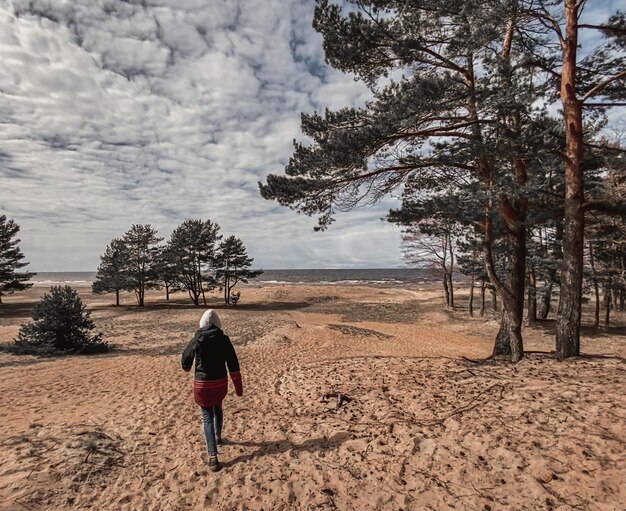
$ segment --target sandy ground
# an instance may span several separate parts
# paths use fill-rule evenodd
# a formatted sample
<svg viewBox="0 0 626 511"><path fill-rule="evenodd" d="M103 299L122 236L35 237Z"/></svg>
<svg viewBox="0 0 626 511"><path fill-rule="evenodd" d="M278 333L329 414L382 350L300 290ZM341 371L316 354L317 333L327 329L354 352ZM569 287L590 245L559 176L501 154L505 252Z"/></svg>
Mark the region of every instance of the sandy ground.
<svg viewBox="0 0 626 511"><path fill-rule="evenodd" d="M170 304L154 293L145 309L135 308L129 295L121 308L110 306L111 297L95 297L81 289L97 325L117 350L107 355L48 359L0 354L0 510L100 509L121 510L242 509L265 510L318 509L443 510L624 510L626 505L626 358L626 331L622 317L612 328L585 329L582 345L585 357L559 364L546 354L532 354L517 365L498 363L475 364L461 357L477 358L489 355L497 323L493 318L470 318L464 310L443 311L437 290L320 286L270 286L244 289L239 307L225 309L214 294L209 305L219 309L227 332L237 346L244 380L244 396L237 399L232 388L225 402L225 444L219 453L224 469L216 474L209 472L198 410L191 396L191 375L181 371L179 357L202 312L177 295ZM0 342L12 339L42 290L32 289L0 305ZM548 351L553 348L552 322L525 328L527 350ZM339 405L337 393L349 398Z"/></svg>

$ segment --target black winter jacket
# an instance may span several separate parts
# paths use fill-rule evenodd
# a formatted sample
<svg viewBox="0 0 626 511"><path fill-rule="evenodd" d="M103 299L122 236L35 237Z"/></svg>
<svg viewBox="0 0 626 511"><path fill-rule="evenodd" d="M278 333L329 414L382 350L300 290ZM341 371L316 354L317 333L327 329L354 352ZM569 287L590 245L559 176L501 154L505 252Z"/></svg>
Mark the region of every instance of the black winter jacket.
<svg viewBox="0 0 626 511"><path fill-rule="evenodd" d="M234 348L228 336L224 334L222 330L211 324L208 328L197 331L183 352L181 360L182 368L186 371L190 371L195 357L195 380L206 381L218 380L227 377L226 366L231 374L239 372L239 362Z"/></svg>

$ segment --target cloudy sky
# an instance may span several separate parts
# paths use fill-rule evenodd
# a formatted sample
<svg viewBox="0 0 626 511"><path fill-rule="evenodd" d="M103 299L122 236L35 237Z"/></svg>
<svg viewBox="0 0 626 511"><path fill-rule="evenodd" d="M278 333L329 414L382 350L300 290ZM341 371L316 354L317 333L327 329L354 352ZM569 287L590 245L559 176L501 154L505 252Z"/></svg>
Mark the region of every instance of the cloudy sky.
<svg viewBox="0 0 626 511"><path fill-rule="evenodd" d="M267 268L352 267L391 267L401 265L399 229L379 220L396 200L341 216L325 233L313 233L314 221L260 198L257 183L269 172L281 172L291 152L293 137L299 137L300 112L362 104L369 94L364 85L324 65L320 37L311 27L313 0L0 0L0 210L21 225L22 248L34 271L94 270L109 239L124 233L132 223L152 223L164 237L185 218L209 218L221 224L223 232L241 237L259 266Z"/></svg>

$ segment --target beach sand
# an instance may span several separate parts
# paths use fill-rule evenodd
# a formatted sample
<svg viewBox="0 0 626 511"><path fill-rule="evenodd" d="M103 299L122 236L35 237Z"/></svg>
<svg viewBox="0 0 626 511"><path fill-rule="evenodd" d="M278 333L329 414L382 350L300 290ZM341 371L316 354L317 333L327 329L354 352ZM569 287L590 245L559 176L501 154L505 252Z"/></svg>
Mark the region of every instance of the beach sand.
<svg viewBox="0 0 626 511"><path fill-rule="evenodd" d="M494 317L469 318L461 295L459 311L443 310L439 289L278 285L243 288L240 306L224 308L217 293L211 294L209 306L217 308L238 352L244 383L244 397L236 398L232 385L224 403L226 444L220 449L221 473L209 473L199 411L191 395L191 375L180 369L180 356L202 313L179 293L168 304L159 292L149 294L146 308L135 308L130 295L124 296L124 307L111 306L112 296L92 296L87 288L80 290L100 331L116 349L107 355L44 359L0 353L0 510L100 509L104 510L250 509L255 510L328 509L431 510L623 510L626 502L626 330L622 316L613 328L583 329L583 357L560 363L547 354L530 354L518 364L470 362L489 355L498 324ZM35 289L7 298L0 308L0 342L10 342L44 289ZM525 328L526 350L547 352L553 349L553 321Z"/></svg>

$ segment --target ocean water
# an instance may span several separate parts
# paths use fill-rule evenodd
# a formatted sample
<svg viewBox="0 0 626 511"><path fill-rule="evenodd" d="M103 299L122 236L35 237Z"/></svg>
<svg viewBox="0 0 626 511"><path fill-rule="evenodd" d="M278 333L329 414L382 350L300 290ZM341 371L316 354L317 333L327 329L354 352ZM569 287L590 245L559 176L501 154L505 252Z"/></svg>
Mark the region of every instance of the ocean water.
<svg viewBox="0 0 626 511"><path fill-rule="evenodd" d="M265 270L263 274L257 278L250 281L249 285L292 284L346 285L383 285L387 286L424 285L438 283L440 278L435 270L421 268L394 268L390 269L281 269ZM95 278L97 272L40 272L32 280L34 285L39 287L57 285L84 286L90 285Z"/></svg>

